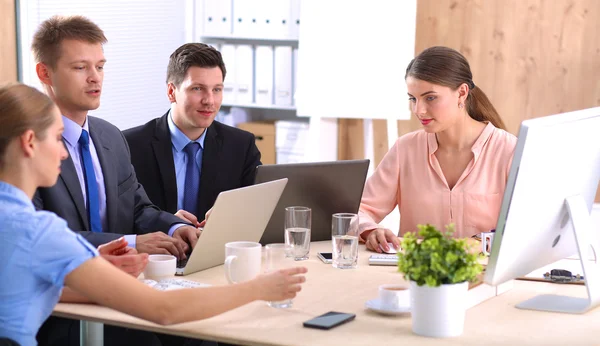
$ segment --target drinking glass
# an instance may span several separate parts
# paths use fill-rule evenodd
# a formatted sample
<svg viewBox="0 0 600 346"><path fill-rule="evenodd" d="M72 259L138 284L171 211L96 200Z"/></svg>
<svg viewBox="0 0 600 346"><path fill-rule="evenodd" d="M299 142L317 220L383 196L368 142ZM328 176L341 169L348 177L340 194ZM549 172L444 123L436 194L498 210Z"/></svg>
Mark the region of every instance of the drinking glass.
<svg viewBox="0 0 600 346"><path fill-rule="evenodd" d="M358 230L359 218L357 214L347 213L338 213L332 215L332 233L333 259L332 266L337 268L346 269L356 268L358 259Z"/></svg>
<svg viewBox="0 0 600 346"><path fill-rule="evenodd" d="M285 243L289 246L288 251L288 256L292 257L297 261L308 259L310 248L311 218L311 209L307 207L295 206L285 208Z"/></svg>
<svg viewBox="0 0 600 346"><path fill-rule="evenodd" d="M266 273L268 273L282 269L289 268L294 265L293 258L287 256L287 251L289 247L287 244L279 243L274 244L269 244L265 246L266 256ZM292 299L289 299L281 301L268 301L267 304L272 307L277 308L288 308L292 306Z"/></svg>

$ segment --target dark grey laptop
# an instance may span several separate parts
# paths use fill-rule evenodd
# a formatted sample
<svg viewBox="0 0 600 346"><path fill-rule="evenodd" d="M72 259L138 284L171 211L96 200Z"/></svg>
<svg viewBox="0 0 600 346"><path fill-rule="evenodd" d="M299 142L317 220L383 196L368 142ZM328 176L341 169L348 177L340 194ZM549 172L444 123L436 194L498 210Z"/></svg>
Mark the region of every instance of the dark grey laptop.
<svg viewBox="0 0 600 346"><path fill-rule="evenodd" d="M289 206L301 206L310 207L312 211L311 241L331 240L331 224L332 214L343 212L354 213L358 212L370 160L349 160L341 161L289 164L266 165L258 166L255 183L261 183L288 177L288 183L273 213L260 241L261 244L284 243L284 226L285 208Z"/></svg>

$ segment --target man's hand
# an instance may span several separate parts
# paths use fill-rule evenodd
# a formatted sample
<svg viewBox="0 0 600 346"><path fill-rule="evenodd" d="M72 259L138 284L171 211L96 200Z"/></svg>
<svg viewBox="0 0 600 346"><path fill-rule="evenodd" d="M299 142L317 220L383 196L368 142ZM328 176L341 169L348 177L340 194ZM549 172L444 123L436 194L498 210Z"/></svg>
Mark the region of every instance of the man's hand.
<svg viewBox="0 0 600 346"><path fill-rule="evenodd" d="M150 233L136 236L136 248L138 252L152 254L171 254L180 259L185 259L188 248L188 245L180 239L174 237L170 237L166 234L161 232ZM194 228L190 226L184 226L180 228L187 227Z"/></svg>
<svg viewBox="0 0 600 346"><path fill-rule="evenodd" d="M196 246L198 239L201 234L201 230L197 228L191 226L185 225L177 228L173 234L173 238L177 239L181 241L187 245L189 243L192 249Z"/></svg>
<svg viewBox="0 0 600 346"><path fill-rule="evenodd" d="M204 227L212 211L212 208L208 210L205 215L205 219L201 222L200 223L198 227Z"/></svg>
<svg viewBox="0 0 600 346"><path fill-rule="evenodd" d="M191 223L193 226L197 227L201 227L200 223L195 215L189 212L182 209L178 211L175 215L176 216L182 219L183 221Z"/></svg>
<svg viewBox="0 0 600 346"><path fill-rule="evenodd" d="M118 239L102 245L98 247L98 251L103 258L125 272L137 278L145 268L148 262L148 254L140 254L133 248L127 246L128 244L124 237Z"/></svg>
<svg viewBox="0 0 600 346"><path fill-rule="evenodd" d="M396 250L400 248L400 240L391 230L387 229L378 228L371 231L366 237L365 243L368 250L374 251L379 253L386 252L390 250L388 243L389 241L393 245Z"/></svg>

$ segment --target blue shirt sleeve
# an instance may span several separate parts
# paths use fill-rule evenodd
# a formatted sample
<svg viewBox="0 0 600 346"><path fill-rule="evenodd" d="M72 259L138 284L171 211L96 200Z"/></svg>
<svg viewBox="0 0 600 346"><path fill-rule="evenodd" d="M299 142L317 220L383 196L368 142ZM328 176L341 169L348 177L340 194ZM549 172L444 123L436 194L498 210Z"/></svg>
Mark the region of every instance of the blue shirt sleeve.
<svg viewBox="0 0 600 346"><path fill-rule="evenodd" d="M84 262L98 255L98 251L88 242L84 238L68 229L66 222L55 215L50 213L44 212L45 215L38 216L37 229L38 227L37 237L32 247L35 251L31 255L31 262L34 273L39 277L56 286L63 286L65 277L72 271Z"/></svg>

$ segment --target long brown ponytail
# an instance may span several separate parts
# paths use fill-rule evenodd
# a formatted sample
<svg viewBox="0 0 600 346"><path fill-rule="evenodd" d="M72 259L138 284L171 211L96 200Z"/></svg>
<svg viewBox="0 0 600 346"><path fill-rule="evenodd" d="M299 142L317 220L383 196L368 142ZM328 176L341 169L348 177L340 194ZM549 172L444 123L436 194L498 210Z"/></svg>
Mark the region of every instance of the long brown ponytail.
<svg viewBox="0 0 600 346"><path fill-rule="evenodd" d="M500 116L486 95L479 87L474 84L472 75L469 64L465 57L457 51L447 47L439 46L435 46L427 49L422 52L410 62L406 70L405 79L409 76L431 83L448 87L455 90L465 82L469 87L469 94L465 102L468 115L475 120L482 122L491 122L495 127L506 130L506 127Z"/></svg>

